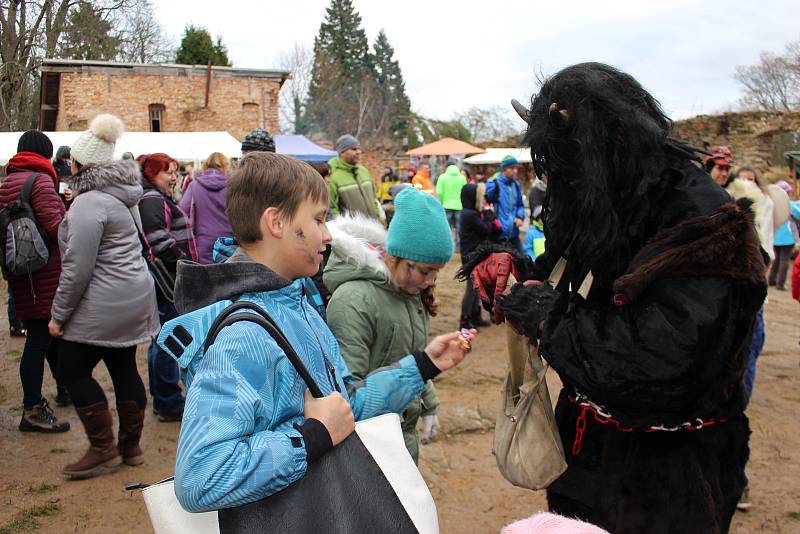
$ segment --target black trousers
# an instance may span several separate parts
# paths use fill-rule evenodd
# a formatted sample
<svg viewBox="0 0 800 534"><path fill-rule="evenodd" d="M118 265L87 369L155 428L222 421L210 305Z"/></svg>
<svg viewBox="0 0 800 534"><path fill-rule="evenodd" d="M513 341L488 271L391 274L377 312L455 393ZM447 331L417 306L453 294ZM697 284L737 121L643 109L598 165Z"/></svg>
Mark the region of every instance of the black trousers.
<svg viewBox="0 0 800 534"><path fill-rule="evenodd" d="M790 264L791 264L791 253L794 245L787 245L785 246L773 246L775 258L771 265L769 275L769 285L784 289L787 276L787 272Z"/></svg>
<svg viewBox="0 0 800 534"><path fill-rule="evenodd" d="M146 408L146 397L145 388L136 365L136 346L117 348L102 347L64 340L60 340L58 365L59 375L67 389L76 407L80 408L101 402L107 402L103 389L92 376L93 370L102 359L112 380L117 400L134 400L141 409Z"/></svg>
<svg viewBox="0 0 800 534"><path fill-rule="evenodd" d="M27 332L24 348L20 362L20 376L23 389L23 397L24 405L29 408L40 403L42 399L41 391L42 387L45 359L49 365L57 386L62 387L63 383L58 374L57 362L59 341L50 337L48 329L48 319L22 319Z"/></svg>

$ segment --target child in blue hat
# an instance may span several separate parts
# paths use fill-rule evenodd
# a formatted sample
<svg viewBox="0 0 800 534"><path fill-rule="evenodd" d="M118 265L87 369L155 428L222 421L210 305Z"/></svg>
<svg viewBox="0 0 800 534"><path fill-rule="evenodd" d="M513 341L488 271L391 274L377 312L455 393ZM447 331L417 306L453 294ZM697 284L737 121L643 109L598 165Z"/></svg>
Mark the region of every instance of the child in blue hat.
<svg viewBox="0 0 800 534"><path fill-rule="evenodd" d="M395 213L387 233L380 222L362 216L340 217L329 225L332 237L332 252L324 274L324 282L333 294L327 310L329 327L337 339L344 359L356 379L363 379L379 368L396 365L405 355L417 351L426 345L430 330L430 316L437 314L433 291L438 273L453 256L453 241L443 207L435 198L414 188L406 188L395 199ZM439 427L436 409L439 402L432 381L428 381L423 392L412 400L403 413L403 429L407 448L416 462L420 437L417 426L421 416L424 426L423 443L435 438Z"/></svg>

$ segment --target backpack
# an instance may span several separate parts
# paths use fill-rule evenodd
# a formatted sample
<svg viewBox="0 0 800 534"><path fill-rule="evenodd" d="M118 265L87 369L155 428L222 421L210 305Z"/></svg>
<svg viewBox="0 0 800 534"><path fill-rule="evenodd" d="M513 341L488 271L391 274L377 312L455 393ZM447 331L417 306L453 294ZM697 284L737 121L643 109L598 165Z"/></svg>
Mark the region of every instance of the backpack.
<svg viewBox="0 0 800 534"><path fill-rule="evenodd" d="M493 205L497 207L500 197L500 190L501 186L499 180L499 176L496 178L489 179L487 183L494 181L495 183L491 195L487 192L485 196L486 200ZM518 191L521 193L521 187L515 178L512 182L515 192Z"/></svg>
<svg viewBox="0 0 800 534"><path fill-rule="evenodd" d="M33 209L30 203L30 199L35 181L40 174L34 173L29 176L17 200L0 209L0 265L5 271L19 276L32 274L45 266L51 257L46 237L37 220Z"/></svg>

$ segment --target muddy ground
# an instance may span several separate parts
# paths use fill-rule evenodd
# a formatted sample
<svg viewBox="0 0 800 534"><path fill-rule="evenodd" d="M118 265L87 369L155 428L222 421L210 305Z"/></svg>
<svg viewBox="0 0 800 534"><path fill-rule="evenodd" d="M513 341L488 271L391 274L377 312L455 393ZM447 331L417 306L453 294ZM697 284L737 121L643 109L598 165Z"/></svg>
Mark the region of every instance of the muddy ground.
<svg viewBox="0 0 800 534"><path fill-rule="evenodd" d="M55 408L58 416L70 420L73 430L61 435L22 434L17 429L21 411L21 389L17 370L24 340L8 338L5 327L0 327L0 534L23 532L104 532L135 533L151 531L141 494L123 490L130 482L153 482L172 474L179 423L161 423L148 411L143 440L147 463L135 468L123 466L115 474L87 481L68 482L59 475L61 467L81 455L87 443L73 408ZM503 525L545 508L544 493L514 488L499 475L492 454L492 427L499 392L506 368L505 335L500 326L483 329L468 360L458 369L440 377L437 384L441 400L440 417L445 435L438 442L421 448L421 468L437 503L442 533L496 533ZM735 516L731 531L738 534L759 532L800 533L800 350L798 346L800 307L787 292L771 291L766 309L767 329L766 346L760 360L754 397L749 409L753 433L750 467L752 510ZM434 334L456 328L462 285L451 279L456 267L455 261L441 274L438 292L441 314L432 321ZM109 377L101 365L96 372L110 398L114 398ZM55 387L49 371L45 372L44 394L52 399ZM139 371L146 377L145 349L139 349ZM556 393L557 377L549 377L552 395ZM4 313L0 325L5 325Z"/></svg>

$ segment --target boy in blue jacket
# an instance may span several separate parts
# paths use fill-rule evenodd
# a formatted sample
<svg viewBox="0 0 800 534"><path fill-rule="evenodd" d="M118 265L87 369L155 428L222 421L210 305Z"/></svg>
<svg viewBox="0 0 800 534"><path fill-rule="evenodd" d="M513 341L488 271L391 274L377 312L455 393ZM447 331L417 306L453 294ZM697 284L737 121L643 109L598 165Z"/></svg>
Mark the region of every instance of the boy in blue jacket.
<svg viewBox="0 0 800 534"><path fill-rule="evenodd" d="M270 152L247 153L229 179L226 211L240 247L226 263L205 265L182 262L177 269L176 307L183 315L165 324L157 342L177 360L184 373L188 393L178 445L175 473L175 495L186 510L197 512L243 505L272 495L304 476L308 465L344 440L355 429L355 420L401 411L422 391L426 380L460 363L464 357L457 332L436 337L424 350L404 357L394 366L377 370L362 381L355 381L341 357L337 342L303 291L303 278L316 274L326 245L332 239L325 224L328 204L326 184L312 167L295 159ZM241 321L223 329L205 355L202 347L214 318L234 300L252 301L272 316L327 397L314 399L280 347L264 329L253 322Z"/></svg>
<svg viewBox="0 0 800 534"><path fill-rule="evenodd" d="M501 163L501 171L497 177L488 181L486 185L486 199L494 205L494 209L501 224L501 239L513 245L521 253L523 249L519 236L519 229L523 224L525 216L525 209L520 185L517 179L518 169L518 161L512 156L506 156Z"/></svg>

